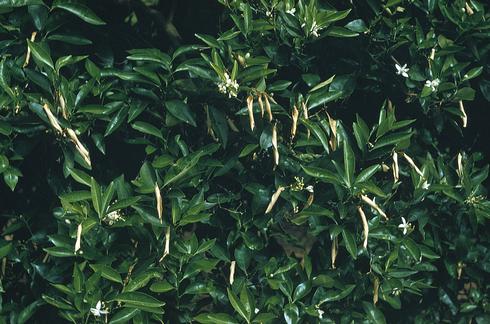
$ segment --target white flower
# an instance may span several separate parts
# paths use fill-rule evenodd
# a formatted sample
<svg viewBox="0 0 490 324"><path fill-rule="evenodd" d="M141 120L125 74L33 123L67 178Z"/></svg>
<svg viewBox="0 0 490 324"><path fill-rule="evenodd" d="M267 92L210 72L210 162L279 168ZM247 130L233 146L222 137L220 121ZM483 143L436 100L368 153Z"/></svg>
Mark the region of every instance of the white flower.
<svg viewBox="0 0 490 324"><path fill-rule="evenodd" d="M397 75L401 75L406 78L408 78L408 77L409 67L408 69L407 64L405 64L402 66L398 65L400 64L395 64L395 67L397 71L396 73Z"/></svg>
<svg viewBox="0 0 490 324"><path fill-rule="evenodd" d="M319 36L319 32L321 28L320 29L316 22L317 21L313 21L313 23L310 29L311 34L315 37L318 37Z"/></svg>
<svg viewBox="0 0 490 324"><path fill-rule="evenodd" d="M437 91L436 90L440 83L440 80L437 78L433 80L427 80L426 79L425 86L429 88L433 91Z"/></svg>
<svg viewBox="0 0 490 324"><path fill-rule="evenodd" d="M255 308L254 311L255 314L258 314L259 313L259 309L257 308Z"/></svg>
<svg viewBox="0 0 490 324"><path fill-rule="evenodd" d="M424 181L421 187L423 188L421 189L427 190L430 186L427 180L425 181Z"/></svg>
<svg viewBox="0 0 490 324"><path fill-rule="evenodd" d="M227 94L229 98L233 97L237 97L237 96L239 85L236 80L231 79L228 73L224 72L224 80L218 84L218 90L220 93Z"/></svg>
<svg viewBox="0 0 490 324"><path fill-rule="evenodd" d="M272 12L268 10L266 12L266 16L269 17L271 17L272 16Z"/></svg>
<svg viewBox="0 0 490 324"><path fill-rule="evenodd" d="M102 315L110 313L106 310L101 310L102 304L103 303L99 300L97 303L95 308L90 308L90 311L94 316L99 317Z"/></svg>
<svg viewBox="0 0 490 324"><path fill-rule="evenodd" d="M308 186L304 189L311 193L315 192L314 191L314 189L312 185L310 185Z"/></svg>
<svg viewBox="0 0 490 324"><path fill-rule="evenodd" d="M318 314L318 318L321 319L323 318L324 311L319 309L317 310Z"/></svg>
<svg viewBox="0 0 490 324"><path fill-rule="evenodd" d="M406 235L406 234L410 228L411 226L411 225L408 221L407 223L404 217L400 217L402 218L402 223L398 225L398 228L403 229L403 234Z"/></svg>
<svg viewBox="0 0 490 324"><path fill-rule="evenodd" d="M292 8L288 10L286 10L286 13L288 13L292 15L294 15L296 11L296 8L292 7L294 8Z"/></svg>

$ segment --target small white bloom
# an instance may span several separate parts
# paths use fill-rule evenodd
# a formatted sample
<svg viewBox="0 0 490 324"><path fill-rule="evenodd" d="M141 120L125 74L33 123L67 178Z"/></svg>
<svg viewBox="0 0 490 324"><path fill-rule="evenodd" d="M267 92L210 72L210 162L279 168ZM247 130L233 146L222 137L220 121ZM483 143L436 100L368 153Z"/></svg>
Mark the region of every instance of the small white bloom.
<svg viewBox="0 0 490 324"><path fill-rule="evenodd" d="M257 308L255 308L254 313L257 314L259 313L259 309Z"/></svg>
<svg viewBox="0 0 490 324"><path fill-rule="evenodd" d="M406 235L411 226L412 225L408 222L406 220L404 217L400 217L402 218L402 223L398 225L398 228L403 229L403 234Z"/></svg>
<svg viewBox="0 0 490 324"><path fill-rule="evenodd" d="M429 187L430 186L427 180L425 181L424 182L421 187L423 188L421 189L427 190Z"/></svg>
<svg viewBox="0 0 490 324"><path fill-rule="evenodd" d="M318 318L321 319L323 318L323 314L326 313L322 310L320 309L316 310L318 311Z"/></svg>
<svg viewBox="0 0 490 324"><path fill-rule="evenodd" d="M395 67L397 71L396 73L397 75L401 75L406 78L408 78L408 77L409 67L408 69L407 64L405 64L402 66L398 65L400 64L395 64Z"/></svg>
<svg viewBox="0 0 490 324"><path fill-rule="evenodd" d="M294 8L292 8L288 10L286 10L286 12L292 15L294 15L296 11L296 8L292 7Z"/></svg>
<svg viewBox="0 0 490 324"><path fill-rule="evenodd" d="M102 310L101 308L102 306L102 302L99 300L97 303L95 308L90 308L90 311L94 316L99 317L102 315L110 313L106 310Z"/></svg>
<svg viewBox="0 0 490 324"><path fill-rule="evenodd" d="M433 91L437 91L436 90L440 83L440 80L437 78L433 80L427 80L426 79L425 86L429 88Z"/></svg>
<svg viewBox="0 0 490 324"><path fill-rule="evenodd" d="M271 17L272 16L272 12L268 10L266 12L266 16L269 17Z"/></svg>
<svg viewBox="0 0 490 324"><path fill-rule="evenodd" d="M314 191L314 187L311 185L308 186L304 189L311 193L315 192Z"/></svg>

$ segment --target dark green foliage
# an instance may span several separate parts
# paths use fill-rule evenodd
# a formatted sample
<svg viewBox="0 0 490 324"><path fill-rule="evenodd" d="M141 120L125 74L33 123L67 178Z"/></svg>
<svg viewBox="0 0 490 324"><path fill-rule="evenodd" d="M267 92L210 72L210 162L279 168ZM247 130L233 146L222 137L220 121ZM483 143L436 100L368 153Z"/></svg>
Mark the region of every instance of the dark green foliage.
<svg viewBox="0 0 490 324"><path fill-rule="evenodd" d="M403 323L490 323L489 282L490 262L488 176L485 110L490 100L489 52L490 48L490 7L484 1L406 0L329 1L325 0L187 1L130 0L126 1L0 0L0 153L2 237L0 241L0 323L89 322L132 323Z"/></svg>

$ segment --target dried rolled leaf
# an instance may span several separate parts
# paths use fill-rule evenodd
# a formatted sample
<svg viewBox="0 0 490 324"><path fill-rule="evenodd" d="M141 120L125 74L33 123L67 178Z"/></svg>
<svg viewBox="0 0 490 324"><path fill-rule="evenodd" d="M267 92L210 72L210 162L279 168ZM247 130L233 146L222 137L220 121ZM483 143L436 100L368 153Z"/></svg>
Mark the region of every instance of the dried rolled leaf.
<svg viewBox="0 0 490 324"><path fill-rule="evenodd" d="M91 166L91 162L89 152L85 147L79 140L76 134L71 128L67 128L65 132L69 135L68 136L72 141L74 143L77 150L88 165Z"/></svg>
<svg viewBox="0 0 490 324"><path fill-rule="evenodd" d="M239 130L232 119L227 116L226 118L228 125L233 132L237 132L238 134Z"/></svg>
<svg viewBox="0 0 490 324"><path fill-rule="evenodd" d="M263 94L259 94L257 97L258 101L258 104L261 112L261 116L263 119L264 113L264 104L262 98Z"/></svg>
<svg viewBox="0 0 490 324"><path fill-rule="evenodd" d="M474 14L474 11L473 10L467 2L465 4L465 9L467 14L470 16Z"/></svg>
<svg viewBox="0 0 490 324"><path fill-rule="evenodd" d="M332 269L335 269L335 263L338 252L338 238L337 236L333 239L331 249L331 261Z"/></svg>
<svg viewBox="0 0 490 324"><path fill-rule="evenodd" d="M462 158L462 154L460 153L458 153L457 158L457 172L459 177L461 178L463 174L463 169Z"/></svg>
<svg viewBox="0 0 490 324"><path fill-rule="evenodd" d="M165 237L165 242L164 253L162 257L160 258L159 262L162 262L165 257L170 253L170 226L168 226L166 230Z"/></svg>
<svg viewBox="0 0 490 324"><path fill-rule="evenodd" d="M160 222L161 223L163 223L163 217L162 219L163 211L163 202L160 189L157 182L156 184L155 182L155 186L154 191L155 189L156 205L157 211Z"/></svg>
<svg viewBox="0 0 490 324"><path fill-rule="evenodd" d="M44 110L52 127L59 133L62 134L63 132L63 131L57 119L51 111L48 105L44 103L43 108Z"/></svg>
<svg viewBox="0 0 490 324"><path fill-rule="evenodd" d="M234 259L232 262L231 260L230 269L229 280L229 284L232 285L234 281L235 269L236 265L236 261Z"/></svg>
<svg viewBox="0 0 490 324"><path fill-rule="evenodd" d="M253 98L250 94L247 98L247 108L248 110L249 120L251 131L253 131L255 127L255 124L253 110Z"/></svg>
<svg viewBox="0 0 490 324"><path fill-rule="evenodd" d="M265 212L265 214L270 213L272 209L283 191L285 190L285 187L279 187L276 191L272 196L267 208Z"/></svg>
<svg viewBox="0 0 490 324"><path fill-rule="evenodd" d="M23 69L24 68L29 64L31 55L31 51L29 46L27 46L27 51L25 61L23 65ZM30 41L33 42L34 42L37 34L37 31L35 31L31 33L31 36Z"/></svg>
<svg viewBox="0 0 490 324"><path fill-rule="evenodd" d="M277 140L277 133L276 124L274 124L272 130L272 145L273 149L274 161L275 166L277 166L279 162L279 154Z"/></svg>
<svg viewBox="0 0 490 324"><path fill-rule="evenodd" d="M398 156L397 152L393 152L393 161L392 168L394 181L395 183L398 182L399 178L399 171L398 160Z"/></svg>
<svg viewBox="0 0 490 324"><path fill-rule="evenodd" d="M80 250L81 246L81 241L82 229L82 224L79 224L77 228L77 233L75 245L74 250L75 253Z"/></svg>
<svg viewBox="0 0 490 324"><path fill-rule="evenodd" d="M297 125L299 114L299 112L296 106L293 106L292 117L291 135L291 139L294 139L295 136L297 131Z"/></svg>
<svg viewBox="0 0 490 324"><path fill-rule="evenodd" d="M435 57L435 52L436 52L435 48L432 48L431 52L430 57L429 57L431 61L434 61Z"/></svg>
<svg viewBox="0 0 490 324"><path fill-rule="evenodd" d="M207 105L205 105L204 108L206 113L206 117L207 133L211 136L213 140L218 141L218 138L216 137L214 132L212 128L212 122L210 117L209 110Z"/></svg>
<svg viewBox="0 0 490 324"><path fill-rule="evenodd" d="M304 103L306 102L302 102L303 119L308 120L309 118L307 105ZM311 137L310 136L310 131L311 130L307 129L307 138Z"/></svg>
<svg viewBox="0 0 490 324"><path fill-rule="evenodd" d="M269 100L270 96L269 95L265 93L264 95L265 103L266 112L267 112L269 118L269 122L272 122L273 117L271 107Z"/></svg>
<svg viewBox="0 0 490 324"><path fill-rule="evenodd" d="M358 206L357 208L362 222L364 235L364 236L363 246L366 250L368 243L369 228L366 216L361 206Z"/></svg>
<svg viewBox="0 0 490 324"><path fill-rule="evenodd" d="M375 275L373 282L373 304L376 305L378 301L379 295L379 283L380 285L379 278L376 276Z"/></svg>
<svg viewBox="0 0 490 324"><path fill-rule="evenodd" d="M460 100L459 103L459 108L462 115L463 128L466 128L467 126L468 119L467 115L465 111L464 105L462 100Z"/></svg>
<svg viewBox="0 0 490 324"><path fill-rule="evenodd" d="M409 156L405 153L401 152L400 154L402 155L411 167L415 170L417 174L423 178L424 178L424 176L422 172L417 166L411 157Z"/></svg>
<svg viewBox="0 0 490 324"><path fill-rule="evenodd" d="M387 220L388 220L388 216L386 214L375 202L365 195L361 195L361 199L367 204L374 209L383 217Z"/></svg>
<svg viewBox="0 0 490 324"><path fill-rule="evenodd" d="M311 206L314 200L314 193L312 192L310 192L306 203L303 209L306 209Z"/></svg>
<svg viewBox="0 0 490 324"><path fill-rule="evenodd" d="M337 147L337 121L334 119L327 113L329 124L331 131L331 136L329 142L332 151L335 151Z"/></svg>
<svg viewBox="0 0 490 324"><path fill-rule="evenodd" d="M66 119L68 119L68 113L66 107L66 103L64 98L60 91L58 95L59 99L59 102L62 114L62 116Z"/></svg>

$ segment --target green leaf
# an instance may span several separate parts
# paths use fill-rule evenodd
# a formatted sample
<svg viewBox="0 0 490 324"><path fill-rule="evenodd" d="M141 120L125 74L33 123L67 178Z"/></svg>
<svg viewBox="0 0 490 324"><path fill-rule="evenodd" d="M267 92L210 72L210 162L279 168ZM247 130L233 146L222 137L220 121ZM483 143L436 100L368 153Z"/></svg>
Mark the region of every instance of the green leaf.
<svg viewBox="0 0 490 324"><path fill-rule="evenodd" d="M363 301L362 303L363 305L364 310L369 321L374 324L386 324L386 320L382 312L378 309L371 303Z"/></svg>
<svg viewBox="0 0 490 324"><path fill-rule="evenodd" d="M315 167L311 167L301 166L301 167L307 175L311 176L325 182L333 184L339 184L340 182L338 175L331 171L326 169Z"/></svg>
<svg viewBox="0 0 490 324"><path fill-rule="evenodd" d="M81 3L67 2L62 0L58 0L53 3L53 8L57 8L65 10L77 16L81 19L90 24L97 25L105 25L106 23L100 18L88 7Z"/></svg>
<svg viewBox="0 0 490 324"><path fill-rule="evenodd" d="M108 324L118 324L127 323L134 317L139 314L140 314L140 310L136 308L123 308L111 316L111 320Z"/></svg>
<svg viewBox="0 0 490 324"><path fill-rule="evenodd" d="M101 219L102 215L102 196L101 189L99 185L93 177L92 176L90 185L91 187L91 193L93 206L96 212Z"/></svg>
<svg viewBox="0 0 490 324"><path fill-rule="evenodd" d="M18 315L17 322L15 323L22 324L23 324L27 322L34 315L36 311L39 307L40 306L44 304L44 300L36 300L28 305L22 309Z"/></svg>
<svg viewBox="0 0 490 324"><path fill-rule="evenodd" d="M99 272L103 278L104 278L117 283L122 284L122 281L121 276L116 270L109 266L100 264L90 264L90 266L94 271L95 272Z"/></svg>
<svg viewBox="0 0 490 324"><path fill-rule="evenodd" d="M333 37L355 37L359 35L359 33L343 27L337 26L332 26L326 31L326 35Z"/></svg>
<svg viewBox="0 0 490 324"><path fill-rule="evenodd" d="M237 313L244 318L247 322L247 323L250 321L249 314L248 315L245 307L238 298L233 292L233 291L228 288L227 289L228 299Z"/></svg>
<svg viewBox="0 0 490 324"><path fill-rule="evenodd" d="M223 313L204 313L195 317L194 320L198 322L198 323L209 324L236 324L238 323L234 318L227 314Z"/></svg>
<svg viewBox="0 0 490 324"><path fill-rule="evenodd" d="M410 131L402 131L404 132L399 132L384 136L379 139L374 146L374 150L385 146L391 145L395 145L395 146L409 139L410 139L414 132Z"/></svg>
<svg viewBox="0 0 490 324"><path fill-rule="evenodd" d="M344 171L346 176L346 182L347 187L351 187L352 184L354 179L355 167L355 157L351 147L346 139L344 139L343 144L344 167Z"/></svg>
<svg viewBox="0 0 490 324"><path fill-rule="evenodd" d="M416 243L411 239L409 237L405 237L403 241L403 244L407 249L409 253L414 259L417 262L419 262L421 257L421 253L420 249Z"/></svg>
<svg viewBox="0 0 490 324"><path fill-rule="evenodd" d="M134 129L142 133L154 136L163 140L164 139L160 129L148 123L140 121L137 121L133 123L132 122L131 127Z"/></svg>
<svg viewBox="0 0 490 324"><path fill-rule="evenodd" d="M355 181L356 184L359 183L367 181L373 176L381 169L381 165L377 164L375 165L373 165L361 171L357 177Z"/></svg>
<svg viewBox="0 0 490 324"><path fill-rule="evenodd" d="M116 301L125 303L128 305L133 306L150 307L155 308L164 306L166 302L163 302L147 294L139 292L125 292L116 296L113 300Z"/></svg>
<svg viewBox="0 0 490 324"><path fill-rule="evenodd" d="M68 202L76 202L91 199L92 196L90 191L74 191L67 193L60 196L60 199L64 200Z"/></svg>
<svg viewBox="0 0 490 324"><path fill-rule="evenodd" d="M44 5L43 1L41 0L0 0L0 9L4 9L20 7L31 5Z"/></svg>
<svg viewBox="0 0 490 324"><path fill-rule="evenodd" d="M54 71L54 67L53 62L51 58L49 49L46 43L42 43L32 42L29 40L27 40L28 45L34 58L51 68Z"/></svg>
<svg viewBox="0 0 490 324"><path fill-rule="evenodd" d="M354 235L349 231L343 228L342 233L342 234L347 251L350 253L353 259L357 259L358 248L357 247Z"/></svg>
<svg viewBox="0 0 490 324"><path fill-rule="evenodd" d="M195 127L196 127L195 115L194 114L187 104L180 100L171 100L165 102L165 105L168 111L176 118Z"/></svg>
<svg viewBox="0 0 490 324"><path fill-rule="evenodd" d="M5 182L11 190L12 191L14 191L19 179L19 174L12 168L10 167L5 170L4 171L3 177Z"/></svg>

